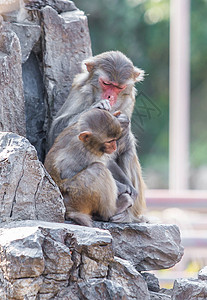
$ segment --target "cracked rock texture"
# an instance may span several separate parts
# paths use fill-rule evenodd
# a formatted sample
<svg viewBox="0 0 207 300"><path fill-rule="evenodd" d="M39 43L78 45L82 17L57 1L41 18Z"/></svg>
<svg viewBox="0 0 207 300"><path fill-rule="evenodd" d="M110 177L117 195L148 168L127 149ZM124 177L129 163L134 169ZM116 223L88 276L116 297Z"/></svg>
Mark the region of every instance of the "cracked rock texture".
<svg viewBox="0 0 207 300"><path fill-rule="evenodd" d="M175 281L173 289L172 300L200 300L207 299L207 284L205 280L204 281L195 279L179 279Z"/></svg>
<svg viewBox="0 0 207 300"><path fill-rule="evenodd" d="M44 168L41 162L38 160L35 148L29 143L27 139L19 136L13 133L0 132L0 222L11 219L12 220L36 219L40 220L60 222L64 222L64 217L65 209L62 196L58 188L53 181Z"/></svg>
<svg viewBox="0 0 207 300"><path fill-rule="evenodd" d="M94 222L95 226L100 228L109 230L114 240L114 245L115 255L119 257L130 261L138 271L144 271L170 268L180 261L183 255L184 250L181 244L179 228L175 225L141 224L136 223L130 224L119 224L99 222Z"/></svg>
<svg viewBox="0 0 207 300"><path fill-rule="evenodd" d="M47 98L50 110L51 117L58 111L65 101L69 92L75 74L80 73L81 69L81 62L87 57L92 55L90 44L90 39L87 24L87 19L83 12L79 10L70 11L58 14L58 12L51 7L47 6L41 10L42 14L42 21L44 33L43 38L43 66L45 77L45 85L47 92Z"/></svg>
<svg viewBox="0 0 207 300"><path fill-rule="evenodd" d="M0 112L0 130L5 131L11 131L27 137L32 144L36 149L40 160L44 162L45 152L47 151L46 138L52 119L65 101L69 93L72 82L75 75L80 72L82 61L92 55L87 19L83 12L76 8L75 4L71 1L65 0L19 0L14 2L13 7L16 11L11 11L12 6L4 7L2 15L4 21L0 20L0 61L1 65L0 78L0 99L1 103ZM25 123L25 112L26 114L26 126Z"/></svg>
<svg viewBox="0 0 207 300"><path fill-rule="evenodd" d="M70 299L75 300L90 299L136 299L149 300L150 298L147 286L142 277L129 263L120 259L114 259L112 241L112 237L108 231L95 228L91 228L73 225L35 221L20 221L18 222L12 222L0 228L0 247L1 251L0 260L0 291L1 299L23 299ZM99 263L99 269L90 268L87 272L91 274L89 278L83 271L83 266L87 260Z"/></svg>
<svg viewBox="0 0 207 300"><path fill-rule="evenodd" d="M0 131L11 131L18 134L25 136L26 134L25 117L24 100L22 79L21 56L21 52L20 43L18 38L15 33L11 31L6 29L0 22L0 86Z"/></svg>
<svg viewBox="0 0 207 300"><path fill-rule="evenodd" d="M81 70L81 62L92 54L87 18L75 5L71 0L14 0L12 5L1 4L4 10L0 17L0 184L0 300L7 300L96 300L136 300L164 300L171 299L171 295L160 290L158 280L151 274L142 273L147 270L154 270L172 267L180 260L184 251L180 243L180 233L178 227L173 225L139 224L114 224L99 222L93 222L98 228L90 228L63 223L65 210L62 197L57 187L38 158L43 162L46 149L46 138L52 119L66 99L74 77ZM174 286L172 300L206 299L206 268L199 272L198 280L177 280Z"/></svg>

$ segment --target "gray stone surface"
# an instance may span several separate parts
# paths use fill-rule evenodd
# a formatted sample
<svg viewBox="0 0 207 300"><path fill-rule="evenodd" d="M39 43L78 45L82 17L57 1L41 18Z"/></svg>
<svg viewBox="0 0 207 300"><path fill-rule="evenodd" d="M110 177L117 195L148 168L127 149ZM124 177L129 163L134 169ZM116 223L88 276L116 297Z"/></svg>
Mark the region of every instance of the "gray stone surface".
<svg viewBox="0 0 207 300"><path fill-rule="evenodd" d="M201 281L196 279L177 279L179 280L175 280L173 289L172 300L202 300L207 299L207 285L205 281Z"/></svg>
<svg viewBox="0 0 207 300"><path fill-rule="evenodd" d="M170 300L171 298L171 296L161 293L155 292L150 291L150 300Z"/></svg>
<svg viewBox="0 0 207 300"><path fill-rule="evenodd" d="M73 1L65 0L24 0L26 8L34 10L36 9L40 9L46 6L50 6L54 9L59 13L69 11L73 11L77 9Z"/></svg>
<svg viewBox="0 0 207 300"><path fill-rule="evenodd" d="M146 223L139 224L135 223L127 224L118 224L99 222L94 222L94 226L109 230L114 240L114 247L115 255L119 257L130 261L138 271L142 271L162 269L169 268L173 266L182 259L183 252L183 248L181 245L180 233L179 228L175 225L146 224Z"/></svg>
<svg viewBox="0 0 207 300"><path fill-rule="evenodd" d="M123 288L120 284L117 284L117 283L107 279L91 279L86 282L82 282L78 284L80 293L80 299L89 300L95 299L114 300L114 299L121 300L125 300L129 299L126 295L126 294Z"/></svg>
<svg viewBox="0 0 207 300"><path fill-rule="evenodd" d="M8 26L8 28L9 28L16 33L19 39L21 48L22 56L22 63L25 63L27 59L28 59L33 48L40 38L41 31L41 27L39 25L33 24L14 23L10 23Z"/></svg>
<svg viewBox="0 0 207 300"><path fill-rule="evenodd" d="M53 115L55 115L65 101L70 89L74 76L81 71L81 61L91 56L91 45L87 21L87 17L79 10L75 10L70 12L66 12L59 15L52 7L48 6L42 9L42 25L44 29L43 44L43 62L45 78L45 86L47 93L48 110L49 118Z"/></svg>
<svg viewBox="0 0 207 300"><path fill-rule="evenodd" d="M33 146L24 138L12 133L5 133L1 132L0 135L0 221L15 220L36 219L49 221L64 222L64 218L65 208L63 203L63 199L57 186L46 171L41 163L37 158L37 153Z"/></svg>
<svg viewBox="0 0 207 300"><path fill-rule="evenodd" d="M97 292L98 287L96 279L101 277L101 282L99 286L100 290L109 295L106 299L114 299L111 295L125 295L125 290L115 283L117 282L106 281L102 278L108 275L92 268L87 270L87 280L82 281L80 269L84 263L88 264L86 258L98 262L101 270L111 263L111 254L108 254L108 250L112 247L112 238L109 232L104 230L60 223L55 223L27 220L25 221L17 221L6 224L1 224L0 233L0 291L1 299L51 299L56 296L56 299L82 299L79 293L86 295ZM72 298L67 298L69 294ZM119 298L123 300L128 298ZM93 278L95 280L90 282Z"/></svg>
<svg viewBox="0 0 207 300"><path fill-rule="evenodd" d="M7 30L4 26L0 26L0 91L0 131L10 131L25 136L26 134L24 100L22 79L21 56L21 50L19 40L14 32Z"/></svg>
<svg viewBox="0 0 207 300"><path fill-rule="evenodd" d="M159 281L157 277L154 274L145 272L143 273L141 273L147 284L148 288L149 291L158 292L160 291Z"/></svg>
<svg viewBox="0 0 207 300"><path fill-rule="evenodd" d="M115 258L113 262L112 262L110 266L111 266L109 274L109 278L113 281L121 285L124 289L129 299L136 299L149 300L150 298L146 283L144 279L141 274L137 271L129 261L116 257Z"/></svg>
<svg viewBox="0 0 207 300"><path fill-rule="evenodd" d="M206 266L200 270L198 274L198 279L203 280L207 280L207 266Z"/></svg>

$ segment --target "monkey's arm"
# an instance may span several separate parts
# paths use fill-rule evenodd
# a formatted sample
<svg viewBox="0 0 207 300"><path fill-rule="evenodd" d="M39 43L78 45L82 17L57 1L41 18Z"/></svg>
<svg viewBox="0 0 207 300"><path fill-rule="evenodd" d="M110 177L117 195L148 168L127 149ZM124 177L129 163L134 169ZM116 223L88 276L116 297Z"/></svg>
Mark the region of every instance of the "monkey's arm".
<svg viewBox="0 0 207 300"><path fill-rule="evenodd" d="M136 190L133 186L133 185L129 179L118 165L114 160L110 160L108 163L108 168L112 174L114 179L115 179L118 190L118 194L120 195L124 193L126 193L130 195L133 200L135 200L138 194L138 190Z"/></svg>
<svg viewBox="0 0 207 300"><path fill-rule="evenodd" d="M89 100L88 97L83 98L79 96L76 90L72 90L71 93L68 98L52 121L51 127L48 136L48 147L51 148L57 136L68 126L73 124L77 122L80 116L83 112L86 112L94 108L98 108L103 109L108 111L112 110L108 100L107 99L103 100L100 99L96 100L91 97ZM71 99L77 99L76 105L73 104L75 103L71 103Z"/></svg>
<svg viewBox="0 0 207 300"><path fill-rule="evenodd" d="M124 172L131 182L135 190L139 191L139 192L132 208L131 209L132 214L136 217L139 217L142 213L143 209L146 207L145 198L144 191L145 193L145 185L144 181L142 177L142 173L141 168L136 152L135 143L134 146L129 150L131 151L126 152L119 156L118 164L119 166Z"/></svg>
<svg viewBox="0 0 207 300"><path fill-rule="evenodd" d="M131 210L133 216L138 217L146 206L144 193L145 189L145 184L142 177L142 173L141 168L136 152L136 145L134 136L130 129L130 123L129 126L124 129L122 137L118 141L118 150L116 160L117 164L131 183L131 184L135 189L138 193L133 206L130 210Z"/></svg>

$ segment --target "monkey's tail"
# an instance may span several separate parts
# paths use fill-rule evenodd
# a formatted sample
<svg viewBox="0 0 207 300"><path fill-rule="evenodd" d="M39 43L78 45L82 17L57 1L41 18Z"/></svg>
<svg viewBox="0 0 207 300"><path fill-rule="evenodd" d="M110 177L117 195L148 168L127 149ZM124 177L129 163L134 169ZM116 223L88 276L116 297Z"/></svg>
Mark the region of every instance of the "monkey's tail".
<svg viewBox="0 0 207 300"><path fill-rule="evenodd" d="M69 211L71 212L67 212L66 217L66 219L70 218L71 219L77 223L78 224L84 226L92 227L92 221L91 216L80 212L75 212Z"/></svg>

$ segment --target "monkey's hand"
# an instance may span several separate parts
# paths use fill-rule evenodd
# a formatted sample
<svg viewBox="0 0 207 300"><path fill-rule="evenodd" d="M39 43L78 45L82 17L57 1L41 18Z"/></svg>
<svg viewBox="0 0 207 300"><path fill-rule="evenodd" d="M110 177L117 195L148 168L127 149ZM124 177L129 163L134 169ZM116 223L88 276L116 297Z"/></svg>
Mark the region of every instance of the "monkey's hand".
<svg viewBox="0 0 207 300"><path fill-rule="evenodd" d="M130 191L129 194L134 201L135 201L138 195L138 191L132 186L130 186L128 187Z"/></svg>
<svg viewBox="0 0 207 300"><path fill-rule="evenodd" d="M102 100L99 102L93 105L93 108L97 108L102 109L109 111L111 110L111 106L109 100L105 99L103 100Z"/></svg>
<svg viewBox="0 0 207 300"><path fill-rule="evenodd" d="M127 130L128 129L130 124L130 120L126 115L121 113L121 114L118 115L117 118L118 119L123 130Z"/></svg>
<svg viewBox="0 0 207 300"><path fill-rule="evenodd" d="M130 195L130 196L134 202L138 195L138 193L134 187L126 184L124 184L116 180L115 179L118 190L118 196L123 195L121 194L126 194Z"/></svg>

